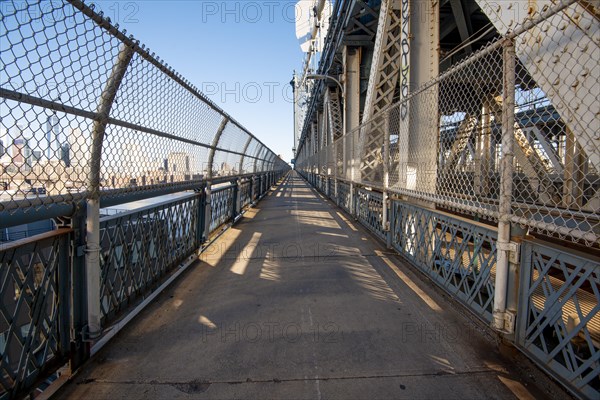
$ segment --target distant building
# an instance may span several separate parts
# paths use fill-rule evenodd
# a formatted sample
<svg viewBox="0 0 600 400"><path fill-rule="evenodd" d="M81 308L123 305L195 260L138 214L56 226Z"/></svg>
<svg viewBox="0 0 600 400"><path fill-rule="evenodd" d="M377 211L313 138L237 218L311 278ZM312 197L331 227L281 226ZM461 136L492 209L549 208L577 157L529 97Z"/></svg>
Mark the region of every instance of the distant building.
<svg viewBox="0 0 600 400"><path fill-rule="evenodd" d="M71 130L67 138L69 147L69 160L73 167L80 167L84 169L88 166L91 152L91 137L83 135L80 129L75 128Z"/></svg>
<svg viewBox="0 0 600 400"><path fill-rule="evenodd" d="M190 157L188 153L180 152L172 152L168 155L166 167L166 171L177 173L189 173L191 165L190 161Z"/></svg>
<svg viewBox="0 0 600 400"><path fill-rule="evenodd" d="M12 163L20 165L27 163L32 154L31 150L26 139L19 134L13 141L12 149L11 153L12 159ZM19 129L23 130L19 125Z"/></svg>
<svg viewBox="0 0 600 400"><path fill-rule="evenodd" d="M71 166L70 157L70 146L68 143L64 143L61 147L61 155L60 159L61 159L67 168Z"/></svg>
<svg viewBox="0 0 600 400"><path fill-rule="evenodd" d="M48 117L46 125L46 139L47 141L46 156L48 160L60 158L60 150L59 137L60 131L59 120L56 114Z"/></svg>
<svg viewBox="0 0 600 400"><path fill-rule="evenodd" d="M229 175L233 173L235 173L235 169L226 162L222 162L220 168L219 172L218 170L218 175Z"/></svg>

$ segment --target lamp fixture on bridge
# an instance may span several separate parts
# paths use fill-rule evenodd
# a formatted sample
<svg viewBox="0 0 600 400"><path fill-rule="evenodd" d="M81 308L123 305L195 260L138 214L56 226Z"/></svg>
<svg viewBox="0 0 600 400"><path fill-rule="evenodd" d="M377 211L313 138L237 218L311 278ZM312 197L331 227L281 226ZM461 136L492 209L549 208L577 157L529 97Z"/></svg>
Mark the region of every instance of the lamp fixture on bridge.
<svg viewBox="0 0 600 400"><path fill-rule="evenodd" d="M307 74L305 79L325 80L329 79L330 80L334 81L340 89L340 91L342 98L346 97L344 95L344 90L343 86L338 79L328 75L318 74Z"/></svg>

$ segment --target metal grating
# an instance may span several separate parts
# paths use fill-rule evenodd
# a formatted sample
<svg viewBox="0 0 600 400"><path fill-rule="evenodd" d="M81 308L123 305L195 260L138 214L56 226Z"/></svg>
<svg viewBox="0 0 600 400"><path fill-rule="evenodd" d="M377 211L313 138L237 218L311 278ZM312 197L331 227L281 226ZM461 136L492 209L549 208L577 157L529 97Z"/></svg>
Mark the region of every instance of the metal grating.
<svg viewBox="0 0 600 400"><path fill-rule="evenodd" d="M589 398L598 398L600 394L600 261L583 256L570 254L563 249L529 241L523 244L522 256L521 281L522 286L517 334L517 343L544 366Z"/></svg>
<svg viewBox="0 0 600 400"><path fill-rule="evenodd" d="M199 195L191 195L184 198L154 206L115 215L101 219L101 262L101 308L104 327L135 301L156 287L168 273L172 269L199 247L196 237L196 230L199 223L198 214L200 200Z"/></svg>
<svg viewBox="0 0 600 400"><path fill-rule="evenodd" d="M35 236L3 247L0 252L0 280L1 284L0 313L0 399L14 398L24 393L39 380L57 369L68 355L69 331L63 322L69 318L68 289L69 273L66 262L69 256L67 245L71 230L63 229L54 233Z"/></svg>

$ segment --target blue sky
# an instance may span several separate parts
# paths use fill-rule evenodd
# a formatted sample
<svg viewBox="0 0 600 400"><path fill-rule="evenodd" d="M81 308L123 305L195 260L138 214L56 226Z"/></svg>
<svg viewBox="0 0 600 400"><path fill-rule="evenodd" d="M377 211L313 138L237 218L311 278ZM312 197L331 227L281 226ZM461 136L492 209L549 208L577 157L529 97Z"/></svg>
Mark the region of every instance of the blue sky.
<svg viewBox="0 0 600 400"><path fill-rule="evenodd" d="M291 88L289 84L293 71L301 68L303 55L295 35L294 1L171 1L163 0L129 1L102 0L96 2L100 9L122 28L126 29L178 72L206 94L274 151L288 161L292 158L293 134L293 109Z"/></svg>

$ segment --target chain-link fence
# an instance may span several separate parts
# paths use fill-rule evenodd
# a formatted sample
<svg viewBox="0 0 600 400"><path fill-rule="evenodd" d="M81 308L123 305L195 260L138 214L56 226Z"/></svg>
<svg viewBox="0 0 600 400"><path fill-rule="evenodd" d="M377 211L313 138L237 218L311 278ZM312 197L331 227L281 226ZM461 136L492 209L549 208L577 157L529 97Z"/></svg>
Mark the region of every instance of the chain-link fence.
<svg viewBox="0 0 600 400"><path fill-rule="evenodd" d="M263 197L290 167L260 141L146 48L81 1L1 1L0 36L0 277L0 399L21 398L56 378L56 371L68 361L73 371L89 358L91 346L119 329L111 324L144 304L196 258L196 252L225 226L241 216L243 208ZM145 206L123 204L144 199ZM168 200L155 197L168 194ZM120 205L120 209L105 208Z"/></svg>
<svg viewBox="0 0 600 400"><path fill-rule="evenodd" d="M147 191L161 187L171 190L188 189L214 177L258 173L286 168L286 164L254 136L144 46L94 10L94 6L78 1L39 1L3 2L0 26L1 69L0 80L0 210L5 216L19 209L42 209L52 204L76 201L98 191L100 196Z"/></svg>
<svg viewBox="0 0 600 400"><path fill-rule="evenodd" d="M596 97L600 90L598 60L600 27L592 11L577 3L569 2L533 11L524 24L509 32L505 29L505 37L483 48L411 94L405 99L380 113L328 146L320 146L319 133L308 135L298 154L298 169L325 175L425 202L443 209L495 222L502 214L534 235L562 239L600 249L600 154L598 133L600 129L600 107ZM501 177L503 172L511 176L510 200L501 208ZM495 10L490 17L500 30L504 15ZM510 152L503 148L503 132L509 131ZM503 168L504 152L514 160ZM507 92L505 85L508 81L512 89Z"/></svg>

